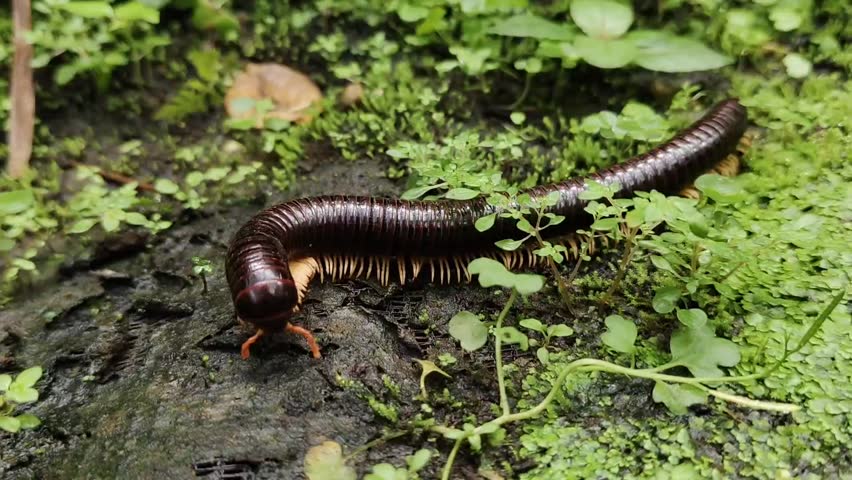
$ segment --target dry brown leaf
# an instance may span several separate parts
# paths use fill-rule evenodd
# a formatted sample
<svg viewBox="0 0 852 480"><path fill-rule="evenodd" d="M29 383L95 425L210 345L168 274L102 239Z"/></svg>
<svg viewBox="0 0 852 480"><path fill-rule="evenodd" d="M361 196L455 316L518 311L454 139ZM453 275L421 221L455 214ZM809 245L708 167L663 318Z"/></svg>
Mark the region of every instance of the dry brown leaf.
<svg viewBox="0 0 852 480"><path fill-rule="evenodd" d="M339 98L341 105L348 107L360 102L364 95L364 87L359 83L355 82L347 85L341 93Z"/></svg>
<svg viewBox="0 0 852 480"><path fill-rule="evenodd" d="M263 119L258 118L257 127L261 128L265 119L276 118L298 123L307 123L311 121L322 98L322 93L315 83L306 75L289 67L280 64L266 63L258 64L250 63L236 77L225 98L225 107L230 117L237 119L256 118L255 107L246 108L238 101L246 99L257 101L268 99L273 102L274 108L265 115Z"/></svg>

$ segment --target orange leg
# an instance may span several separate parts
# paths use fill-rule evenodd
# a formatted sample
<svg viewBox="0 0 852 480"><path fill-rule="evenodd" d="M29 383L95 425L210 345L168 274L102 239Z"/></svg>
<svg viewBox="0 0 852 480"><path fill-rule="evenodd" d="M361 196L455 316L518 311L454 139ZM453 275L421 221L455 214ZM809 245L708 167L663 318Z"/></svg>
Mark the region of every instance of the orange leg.
<svg viewBox="0 0 852 480"><path fill-rule="evenodd" d="M264 330L258 329L255 334L243 343L241 347L241 355L242 359L247 360L250 356L250 346L257 342L260 337L264 335Z"/></svg>
<svg viewBox="0 0 852 480"><path fill-rule="evenodd" d="M288 323L285 329L286 331L297 334L303 336L306 340L310 348L313 358L317 359L321 358L320 350L315 338L314 337L311 332L301 327L295 326L289 323Z"/></svg>

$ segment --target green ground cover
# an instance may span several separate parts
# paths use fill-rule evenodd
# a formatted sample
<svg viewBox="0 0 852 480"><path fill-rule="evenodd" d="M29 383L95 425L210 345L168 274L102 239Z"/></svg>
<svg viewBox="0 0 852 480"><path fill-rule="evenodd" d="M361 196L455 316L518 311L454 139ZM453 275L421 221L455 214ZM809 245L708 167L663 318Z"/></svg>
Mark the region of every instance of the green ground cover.
<svg viewBox="0 0 852 480"><path fill-rule="evenodd" d="M425 381L423 398L399 398L390 379L386 391L362 394L386 426L387 440L409 444L419 449L404 465L365 464L357 455L346 458L327 444L326 458L307 457L312 480L353 475L350 464L374 479L430 478L450 473L446 456L456 457L457 470L530 479L597 478L844 478L850 474L852 444L852 318L848 306L852 251L852 55L848 2L806 0L541 1L524 0L324 1L309 3L258 0L250 5L221 1L70 2L66 0L33 0L38 114L34 170L22 179L0 177L0 301L8 304L61 280L56 271L70 262L91 257L94 247L124 231L140 231L157 237L215 207L289 188L309 176L322 181L323 167L332 163L370 159L397 183L399 196L466 198L489 194L496 203L516 189L585 174L650 148L693 120L715 100L736 95L749 110L752 142L737 178L703 177L701 201L649 196L618 205L599 193L595 236L611 242L578 266L566 251L539 238L547 225L519 225L550 261L542 286L484 268L479 277L494 275L496 305L470 306L450 321L448 333L459 342L430 350L423 375L440 367L453 376L434 389L434 372ZM224 118L222 103L234 74L246 60L279 61L307 72L324 90L323 112L309 124L269 123L260 129ZM11 62L11 16L0 17L0 90L5 91ZM39 420L12 421L14 397L6 396L0 429L37 428ZM221 275L221 258L187 260L198 276ZM364 95L358 104L342 107L337 97L351 81L364 85ZM583 357L620 364L622 370L596 364L555 381ZM137 181L120 187L103 180L98 171L112 171ZM511 411L534 412L504 426L489 421ZM511 350L498 376L484 359ZM471 377L491 405L480 406L470 392ZM841 300L814 332L809 330L835 297ZM8 120L8 98L0 102L0 119ZM343 454L360 451L358 445L344 445Z"/></svg>

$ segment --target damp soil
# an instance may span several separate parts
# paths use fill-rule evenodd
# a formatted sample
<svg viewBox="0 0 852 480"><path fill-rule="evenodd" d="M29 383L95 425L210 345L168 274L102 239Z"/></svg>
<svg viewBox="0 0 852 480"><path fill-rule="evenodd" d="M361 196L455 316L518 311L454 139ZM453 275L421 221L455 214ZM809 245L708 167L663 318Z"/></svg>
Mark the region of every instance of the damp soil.
<svg viewBox="0 0 852 480"><path fill-rule="evenodd" d="M240 345L252 332L236 322L221 266L207 279L208 292L190 272L192 256L223 260L231 234L262 206L298 196L343 192L355 194L396 195L401 187L387 180L380 160L346 161L332 158L319 165L306 162L293 189L227 207L206 209L156 237L127 234L105 239L99 247L66 264L51 284L24 293L0 313L0 356L5 371L41 364L46 372L39 384L40 401L22 408L43 420L41 428L12 435L0 432L0 476L10 479L213 478L302 478L303 458L308 448L328 438L353 448L377 437L389 424L364 401L364 391L380 399L387 396L386 378L399 386L399 399L413 399L419 392L419 366L413 361L434 348L453 348L444 326L461 305L470 308L497 303L488 294L469 287L399 286L384 288L365 280L313 286L297 322L315 333L325 356L314 361L301 337L280 334L262 339L247 362L239 357ZM381 461L398 461L418 448L418 440L392 443L361 457L362 469ZM461 395L479 400L487 409L481 383L474 374ZM344 388L337 379L355 380L363 389ZM406 408L416 411L420 404L412 400Z"/></svg>
<svg viewBox="0 0 852 480"><path fill-rule="evenodd" d="M400 419L413 418L421 409L418 360L450 351L460 362L447 368L453 379L432 375L427 384L437 392L450 387L452 399L432 398L437 417L459 426L471 412L488 419L497 400L493 359L487 351L463 356L447 333L447 323L457 311L498 312L507 298L474 286L395 285L387 288L359 280L313 286L296 322L315 333L325 356L314 361L301 337L282 334L267 337L254 347L249 361L240 359L240 346L253 332L237 324L221 266L230 237L245 220L265 206L299 196L340 193L397 197L404 187L386 177L387 165L380 159L343 160L322 142L309 145L292 188L285 192L266 189L243 200L181 216L169 230L156 236L128 233L106 238L93 248L64 244L71 254L52 282L24 291L0 313L0 371L13 371L40 364L46 372L39 384L40 401L21 408L43 420L40 428L12 435L0 432L0 477L7 479L152 479L156 478L303 479L303 460L308 448L330 438L352 450L396 427L371 407L365 396L395 403ZM166 175L167 161L157 156L156 138L164 133L99 111L83 111L49 119L58 133L89 135L99 140L102 153L130 138L145 138L149 162L140 169ZM660 412L649 399L650 385L615 378L576 393L577 421L593 429L606 414L640 419ZM572 325L577 333L570 343L594 343L603 326L583 319L603 317L589 310L569 312L557 304L555 291L547 291L520 308L530 315ZM446 454L450 446L410 435L372 449L354 460L361 474L380 461L403 465L403 458L426 445ZM517 474L535 463L517 458L517 432L510 428L510 439L501 450L488 453L492 461L510 460ZM219 261L204 293L201 282L191 274L192 256ZM456 462L457 478L477 478L477 458L462 452ZM504 355L523 372L536 363L534 354L508 348ZM433 479L443 462L434 460L422 476ZM109 155L83 158L88 163L109 165ZM604 409L594 398L612 394L614 402ZM521 376L516 373L509 391L517 399ZM342 386L340 378L356 381L360 388ZM397 395L390 393L388 382L400 387Z"/></svg>

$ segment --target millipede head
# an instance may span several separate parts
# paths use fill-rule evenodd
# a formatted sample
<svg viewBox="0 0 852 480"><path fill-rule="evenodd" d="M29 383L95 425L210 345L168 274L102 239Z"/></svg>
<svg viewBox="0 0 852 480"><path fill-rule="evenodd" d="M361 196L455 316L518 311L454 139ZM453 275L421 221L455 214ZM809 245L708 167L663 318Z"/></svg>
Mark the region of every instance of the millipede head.
<svg viewBox="0 0 852 480"><path fill-rule="evenodd" d="M234 303L237 315L241 319L254 325L258 328L271 331L285 329L289 319L295 311L298 303L298 296L295 284L292 280L279 278L261 281L249 285L234 296Z"/></svg>

